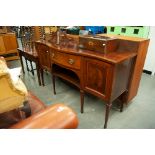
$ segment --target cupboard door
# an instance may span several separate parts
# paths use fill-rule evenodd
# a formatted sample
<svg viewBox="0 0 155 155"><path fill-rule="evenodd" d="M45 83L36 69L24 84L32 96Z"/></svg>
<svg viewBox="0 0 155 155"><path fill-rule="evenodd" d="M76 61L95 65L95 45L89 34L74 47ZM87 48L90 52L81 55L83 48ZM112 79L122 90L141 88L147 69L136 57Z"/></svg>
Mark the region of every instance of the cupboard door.
<svg viewBox="0 0 155 155"><path fill-rule="evenodd" d="M109 64L98 60L89 59L85 59L84 62L84 73L85 71L84 80L84 89L89 92L95 94L93 95L99 96L105 99L109 97L110 96L110 92L112 84L112 65Z"/></svg>
<svg viewBox="0 0 155 155"><path fill-rule="evenodd" d="M4 54L6 51L4 43L3 38L4 37L0 36L0 54Z"/></svg>
<svg viewBox="0 0 155 155"><path fill-rule="evenodd" d="M8 34L3 36L3 40L5 45L6 51L9 51L14 50L18 48L17 41L15 34Z"/></svg>
<svg viewBox="0 0 155 155"><path fill-rule="evenodd" d="M36 46L37 54L38 52L39 62L41 67L50 71L50 48L47 46L43 44L37 43Z"/></svg>

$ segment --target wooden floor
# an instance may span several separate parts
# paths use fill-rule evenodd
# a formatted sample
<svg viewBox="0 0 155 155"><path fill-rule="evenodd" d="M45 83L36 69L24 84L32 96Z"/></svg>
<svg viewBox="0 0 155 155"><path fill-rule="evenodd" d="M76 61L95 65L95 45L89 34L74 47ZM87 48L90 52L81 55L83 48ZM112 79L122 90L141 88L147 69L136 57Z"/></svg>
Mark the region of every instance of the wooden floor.
<svg viewBox="0 0 155 155"><path fill-rule="evenodd" d="M19 114L16 110L13 111L1 114L0 115L0 129L4 129L8 128L12 125L20 121L21 120L21 116ZM38 112L46 107L44 103L41 101L34 95L30 92L29 91L28 100L29 102L31 107L32 113L32 115Z"/></svg>

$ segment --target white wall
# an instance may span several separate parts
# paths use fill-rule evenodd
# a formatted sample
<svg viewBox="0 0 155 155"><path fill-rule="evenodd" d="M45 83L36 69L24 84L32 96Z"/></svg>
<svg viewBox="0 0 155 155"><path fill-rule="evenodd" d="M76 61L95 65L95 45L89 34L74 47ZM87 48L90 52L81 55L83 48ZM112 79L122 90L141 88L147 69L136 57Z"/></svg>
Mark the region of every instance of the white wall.
<svg viewBox="0 0 155 155"><path fill-rule="evenodd" d="M152 72L153 75L155 72L155 26L151 26L150 29L149 37L147 38L150 38L150 43L149 44L148 51L145 62L143 70L144 69Z"/></svg>

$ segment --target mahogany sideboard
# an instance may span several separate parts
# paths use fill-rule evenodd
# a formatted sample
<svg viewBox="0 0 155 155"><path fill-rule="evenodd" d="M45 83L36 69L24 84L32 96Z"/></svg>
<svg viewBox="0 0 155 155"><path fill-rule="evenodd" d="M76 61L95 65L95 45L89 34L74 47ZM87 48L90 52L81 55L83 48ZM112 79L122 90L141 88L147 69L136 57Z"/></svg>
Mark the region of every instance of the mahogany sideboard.
<svg viewBox="0 0 155 155"><path fill-rule="evenodd" d="M81 113L83 113L84 99L84 93L86 92L96 96L104 100L106 103L105 119L104 128L107 128L107 125L109 114L113 101L118 98L121 100L121 104L120 111L124 110L123 109L123 104L130 101L136 94L138 90L139 84L147 50L149 42L149 40L147 39L129 37L121 36L115 36L104 34L101 36L117 37L117 45L113 51L104 53L79 48L78 43L78 39L72 43L72 42L62 42L58 45L53 42L48 42L44 40L35 42L36 49L38 53L39 60L41 68L43 75L43 69L46 69L50 71L52 75L52 79L53 83L54 93L56 93L55 88L55 76L62 78L78 87L80 89L81 101Z"/></svg>

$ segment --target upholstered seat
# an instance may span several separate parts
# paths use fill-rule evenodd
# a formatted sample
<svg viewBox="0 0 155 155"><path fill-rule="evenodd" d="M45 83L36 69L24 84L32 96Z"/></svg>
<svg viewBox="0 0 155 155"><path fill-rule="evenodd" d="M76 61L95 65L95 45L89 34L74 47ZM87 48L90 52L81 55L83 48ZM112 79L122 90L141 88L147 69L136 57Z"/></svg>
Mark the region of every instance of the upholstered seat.
<svg viewBox="0 0 155 155"><path fill-rule="evenodd" d="M47 107L39 112L33 115L28 118L23 120L12 126L10 127L13 129L73 129L78 127L78 118L76 113L69 107L64 104L60 103L57 103Z"/></svg>
<svg viewBox="0 0 155 155"><path fill-rule="evenodd" d="M4 58L2 57L0 57L0 113L2 113L10 111L15 109L22 108L24 105L24 101L26 101L27 95L28 93L26 88L24 84L21 79L20 79L18 74L15 73L19 73L18 69L16 69L16 71L11 70L8 68Z"/></svg>

